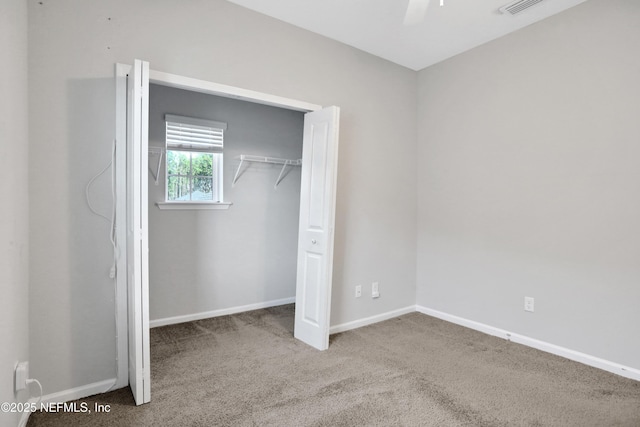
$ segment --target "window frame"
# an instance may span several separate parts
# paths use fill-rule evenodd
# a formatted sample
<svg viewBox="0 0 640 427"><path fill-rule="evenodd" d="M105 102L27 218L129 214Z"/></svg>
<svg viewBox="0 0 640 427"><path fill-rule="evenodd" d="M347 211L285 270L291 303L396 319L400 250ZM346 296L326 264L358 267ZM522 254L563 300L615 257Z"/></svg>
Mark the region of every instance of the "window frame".
<svg viewBox="0 0 640 427"><path fill-rule="evenodd" d="M164 202L157 205L162 209L172 209L180 206L231 205L224 201L224 134L228 128L226 123L211 120L165 114L165 187ZM193 175L193 156L189 155L189 170L188 175L176 174L169 174L169 152L180 152L212 154L212 176ZM189 179L189 200L169 200L169 177L183 177ZM212 200L192 200L194 179L199 177L212 178ZM210 139L210 143L195 142L191 144L190 134L192 135L190 125L198 128L207 127L212 129L214 136ZM183 125L186 129L185 136L179 137L177 142L173 137L170 144L169 139L169 126L174 127ZM175 207L166 207L169 205L175 205ZM196 128L195 132L201 130Z"/></svg>

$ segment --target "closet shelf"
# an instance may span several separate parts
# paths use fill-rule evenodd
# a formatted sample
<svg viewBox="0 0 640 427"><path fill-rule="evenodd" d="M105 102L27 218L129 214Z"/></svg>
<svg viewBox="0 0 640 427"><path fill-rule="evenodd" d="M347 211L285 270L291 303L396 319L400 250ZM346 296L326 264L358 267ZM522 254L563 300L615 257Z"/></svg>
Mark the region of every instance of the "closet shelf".
<svg viewBox="0 0 640 427"><path fill-rule="evenodd" d="M274 164L283 165L279 175L273 188L277 188L277 187L284 177L287 166L293 167L302 165L302 159L285 159L270 157L250 155L246 155L242 154L244 155L240 155L240 162L237 170L233 180L233 185L237 182L244 162L252 162Z"/></svg>

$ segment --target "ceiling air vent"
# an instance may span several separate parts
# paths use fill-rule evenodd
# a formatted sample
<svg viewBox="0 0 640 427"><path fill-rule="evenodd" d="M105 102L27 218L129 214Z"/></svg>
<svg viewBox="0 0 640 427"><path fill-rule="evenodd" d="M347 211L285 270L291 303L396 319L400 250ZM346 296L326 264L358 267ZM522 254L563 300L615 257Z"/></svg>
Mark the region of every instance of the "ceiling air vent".
<svg viewBox="0 0 640 427"><path fill-rule="evenodd" d="M503 14L507 14L516 15L521 13L535 5L545 0L519 0L514 2L513 2L504 6L499 9Z"/></svg>

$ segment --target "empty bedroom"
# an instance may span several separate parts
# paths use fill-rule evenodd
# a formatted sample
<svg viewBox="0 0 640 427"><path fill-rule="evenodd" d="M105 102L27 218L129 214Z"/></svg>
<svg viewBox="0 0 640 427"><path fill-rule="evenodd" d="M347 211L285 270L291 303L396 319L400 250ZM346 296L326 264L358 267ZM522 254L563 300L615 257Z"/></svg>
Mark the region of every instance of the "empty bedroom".
<svg viewBox="0 0 640 427"><path fill-rule="evenodd" d="M640 3L636 0L373 0L368 2L261 0L1 0L0 51L5 59L1 89L2 194L8 202L1 218L3 272L0 308L1 426L271 425L276 426L422 425L427 426L640 426L640 154Z"/></svg>

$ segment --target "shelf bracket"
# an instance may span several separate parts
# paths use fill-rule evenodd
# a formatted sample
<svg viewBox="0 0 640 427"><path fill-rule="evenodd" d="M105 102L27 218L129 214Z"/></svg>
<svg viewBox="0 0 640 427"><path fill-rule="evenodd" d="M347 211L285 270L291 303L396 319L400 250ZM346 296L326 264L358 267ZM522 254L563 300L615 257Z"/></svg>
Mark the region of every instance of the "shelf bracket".
<svg viewBox="0 0 640 427"><path fill-rule="evenodd" d="M240 157L240 161L239 165L232 182L232 185L235 185L236 182L239 177L240 173L244 160L244 156L241 155Z"/></svg>
<svg viewBox="0 0 640 427"><path fill-rule="evenodd" d="M149 170L151 174L154 179L155 185L159 185L159 174L161 167L164 150L160 148L154 147L150 147L149 150L149 154L157 154L158 156L158 160L156 170L154 174L154 172L151 168L151 165L149 165Z"/></svg>
<svg viewBox="0 0 640 427"><path fill-rule="evenodd" d="M285 176L283 176L288 165L286 162L283 166L279 175L274 186L274 189L278 187L279 184L284 177Z"/></svg>

